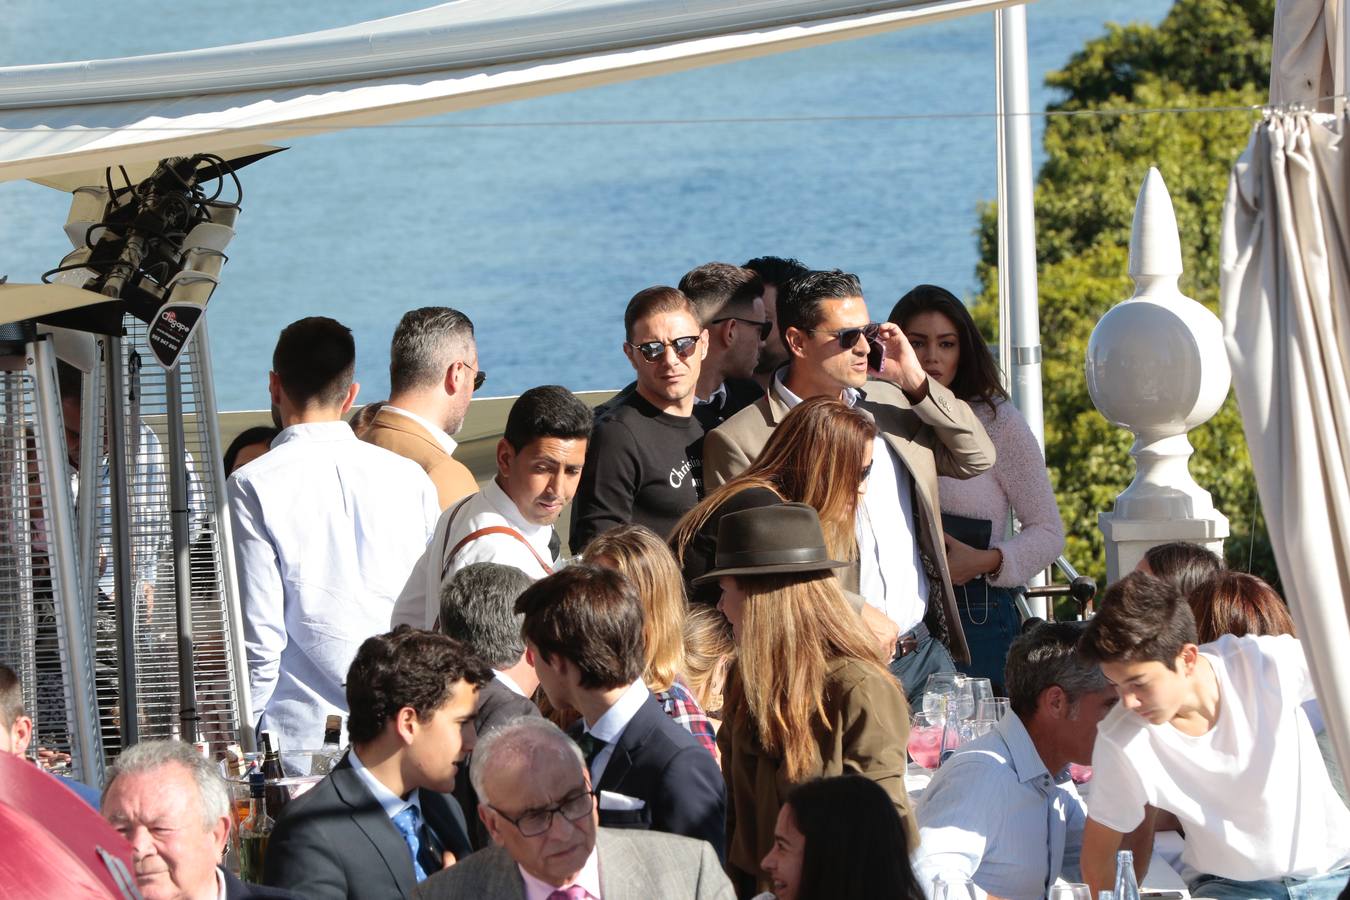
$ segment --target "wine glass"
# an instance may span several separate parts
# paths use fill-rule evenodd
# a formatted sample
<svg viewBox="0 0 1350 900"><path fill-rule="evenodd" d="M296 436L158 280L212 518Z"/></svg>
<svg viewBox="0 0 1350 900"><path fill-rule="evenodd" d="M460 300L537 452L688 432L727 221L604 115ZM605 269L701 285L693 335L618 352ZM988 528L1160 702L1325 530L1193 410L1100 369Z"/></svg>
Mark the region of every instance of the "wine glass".
<svg viewBox="0 0 1350 900"><path fill-rule="evenodd" d="M1049 900L1092 900L1089 886L1083 883L1057 883L1051 886L1048 896Z"/></svg>
<svg viewBox="0 0 1350 900"><path fill-rule="evenodd" d="M989 697L979 700L976 716L977 720L983 720L998 723L1010 710L1010 702L1009 698L993 697Z"/></svg>
<svg viewBox="0 0 1350 900"><path fill-rule="evenodd" d="M969 878L957 875L945 879L940 874L934 878L932 900L975 900L976 896L975 886Z"/></svg>
<svg viewBox="0 0 1350 900"><path fill-rule="evenodd" d="M970 693L972 701L970 712L966 716L967 718L974 715L978 711L980 703L985 700L994 698L990 679L984 678L968 677L965 683Z"/></svg>
<svg viewBox="0 0 1350 900"><path fill-rule="evenodd" d="M947 729L944 741L945 720L941 716L933 717L922 711L918 711L913 714L907 746L910 757L920 766L931 771L939 766L943 749L954 749L960 744L954 729Z"/></svg>
<svg viewBox="0 0 1350 900"><path fill-rule="evenodd" d="M941 690L928 689L922 697L922 710L929 719L939 722L947 717L950 712L954 712L957 704L957 695L955 689Z"/></svg>
<svg viewBox="0 0 1350 900"><path fill-rule="evenodd" d="M965 680L965 676L958 672L939 672L929 676L926 686L926 691L935 691L941 693L956 693L959 684Z"/></svg>

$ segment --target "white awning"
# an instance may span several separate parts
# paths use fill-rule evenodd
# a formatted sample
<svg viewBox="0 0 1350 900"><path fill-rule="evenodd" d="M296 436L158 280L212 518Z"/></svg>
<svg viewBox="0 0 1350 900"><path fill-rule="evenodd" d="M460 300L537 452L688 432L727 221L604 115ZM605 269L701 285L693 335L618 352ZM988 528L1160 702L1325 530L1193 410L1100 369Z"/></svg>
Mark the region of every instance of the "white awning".
<svg viewBox="0 0 1350 900"><path fill-rule="evenodd" d="M218 153L330 131L386 123L672 72L810 46L1013 5L1024 0L683 0L459 0L443 5L377 21L298 36L201 50L111 60L0 68L0 181L19 179L53 180L64 174L200 152Z"/></svg>

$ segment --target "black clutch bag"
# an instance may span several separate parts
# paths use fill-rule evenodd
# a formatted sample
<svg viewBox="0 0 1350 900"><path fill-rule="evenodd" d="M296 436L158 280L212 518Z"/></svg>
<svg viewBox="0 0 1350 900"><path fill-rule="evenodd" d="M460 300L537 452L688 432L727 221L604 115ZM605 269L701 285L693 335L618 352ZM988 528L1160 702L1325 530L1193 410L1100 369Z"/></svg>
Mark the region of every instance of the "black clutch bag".
<svg viewBox="0 0 1350 900"><path fill-rule="evenodd" d="M971 547L983 550L989 549L992 535L992 521L985 519L979 519L946 513L942 513L942 528L946 535Z"/></svg>

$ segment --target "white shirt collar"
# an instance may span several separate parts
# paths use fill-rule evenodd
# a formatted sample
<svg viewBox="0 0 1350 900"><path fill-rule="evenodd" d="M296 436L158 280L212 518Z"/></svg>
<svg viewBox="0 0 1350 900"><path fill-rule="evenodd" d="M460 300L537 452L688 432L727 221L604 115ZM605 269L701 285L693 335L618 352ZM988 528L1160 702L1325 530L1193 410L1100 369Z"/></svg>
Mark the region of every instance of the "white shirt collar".
<svg viewBox="0 0 1350 900"><path fill-rule="evenodd" d="M217 900L227 900L227 884L223 870L219 865L215 869L216 879L218 891L217 896Z"/></svg>
<svg viewBox="0 0 1350 900"><path fill-rule="evenodd" d="M341 420L294 424L282 430L269 446L274 449L286 443L297 440L330 441L357 440L355 434L347 423Z"/></svg>
<svg viewBox="0 0 1350 900"><path fill-rule="evenodd" d="M522 697L528 696L514 679L501 670L493 669L494 677L514 693Z"/></svg>
<svg viewBox="0 0 1350 900"><path fill-rule="evenodd" d="M617 740L634 716L650 698L650 693L640 678L628 686L616 702L592 725L586 726L586 731L597 738L611 744Z"/></svg>
<svg viewBox="0 0 1350 900"><path fill-rule="evenodd" d="M713 403L715 401L724 402L727 395L726 385L724 380L706 399L701 399L696 396L695 405L705 405Z"/></svg>
<svg viewBox="0 0 1350 900"><path fill-rule="evenodd" d="M546 900L554 891L574 885L584 888L591 896L598 898L602 897L598 864L598 847L594 847L575 880L559 885L551 885L531 875L522 867L518 867L524 883L526 900Z"/></svg>
<svg viewBox="0 0 1350 900"><path fill-rule="evenodd" d="M417 790L411 791L407 799L401 798L379 780L360 760L355 748L351 748L348 753L351 767L378 802L388 817L392 819L409 806L417 807L420 815L420 806L417 799Z"/></svg>
<svg viewBox="0 0 1350 900"><path fill-rule="evenodd" d="M790 409L794 408L803 401L788 388L783 379L790 367L784 366L776 371L773 381L773 386L782 402ZM861 392L854 388L849 387L844 389L840 398L848 407L853 407L861 396Z"/></svg>
<svg viewBox="0 0 1350 900"><path fill-rule="evenodd" d="M448 455L453 455L458 443L446 432L418 414L386 403L380 411L388 411L410 419L419 425L425 430L438 442Z"/></svg>
<svg viewBox="0 0 1350 900"><path fill-rule="evenodd" d="M552 525L539 525L527 521L521 513L515 503L497 482L495 478L491 478L480 489L483 499L515 529L537 546L547 547L553 529Z"/></svg>

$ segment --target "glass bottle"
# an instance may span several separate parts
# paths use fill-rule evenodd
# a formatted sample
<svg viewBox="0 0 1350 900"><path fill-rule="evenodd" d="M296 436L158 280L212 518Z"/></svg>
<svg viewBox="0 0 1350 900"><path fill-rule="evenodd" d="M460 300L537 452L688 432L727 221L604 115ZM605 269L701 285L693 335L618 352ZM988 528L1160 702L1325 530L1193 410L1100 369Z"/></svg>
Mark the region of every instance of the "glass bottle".
<svg viewBox="0 0 1350 900"><path fill-rule="evenodd" d="M261 736L261 748L264 755L261 772L266 781L266 797L268 810L273 817L279 816L290 799L289 788L280 782L284 776L279 757L279 749L272 746L271 736L269 732L264 732Z"/></svg>
<svg viewBox="0 0 1350 900"><path fill-rule="evenodd" d="M325 775L330 772L340 753L341 717L337 715L329 715L326 719L322 750L313 756L311 767L311 775Z"/></svg>
<svg viewBox="0 0 1350 900"><path fill-rule="evenodd" d="M245 881L257 884L262 883L267 845L275 823L267 813L266 780L262 772L256 771L250 774L250 805L249 814L239 826L239 855L240 877Z"/></svg>
<svg viewBox="0 0 1350 900"><path fill-rule="evenodd" d="M1114 885L1114 900L1140 900L1140 894L1135 873L1132 851L1122 850L1117 853L1117 867Z"/></svg>

